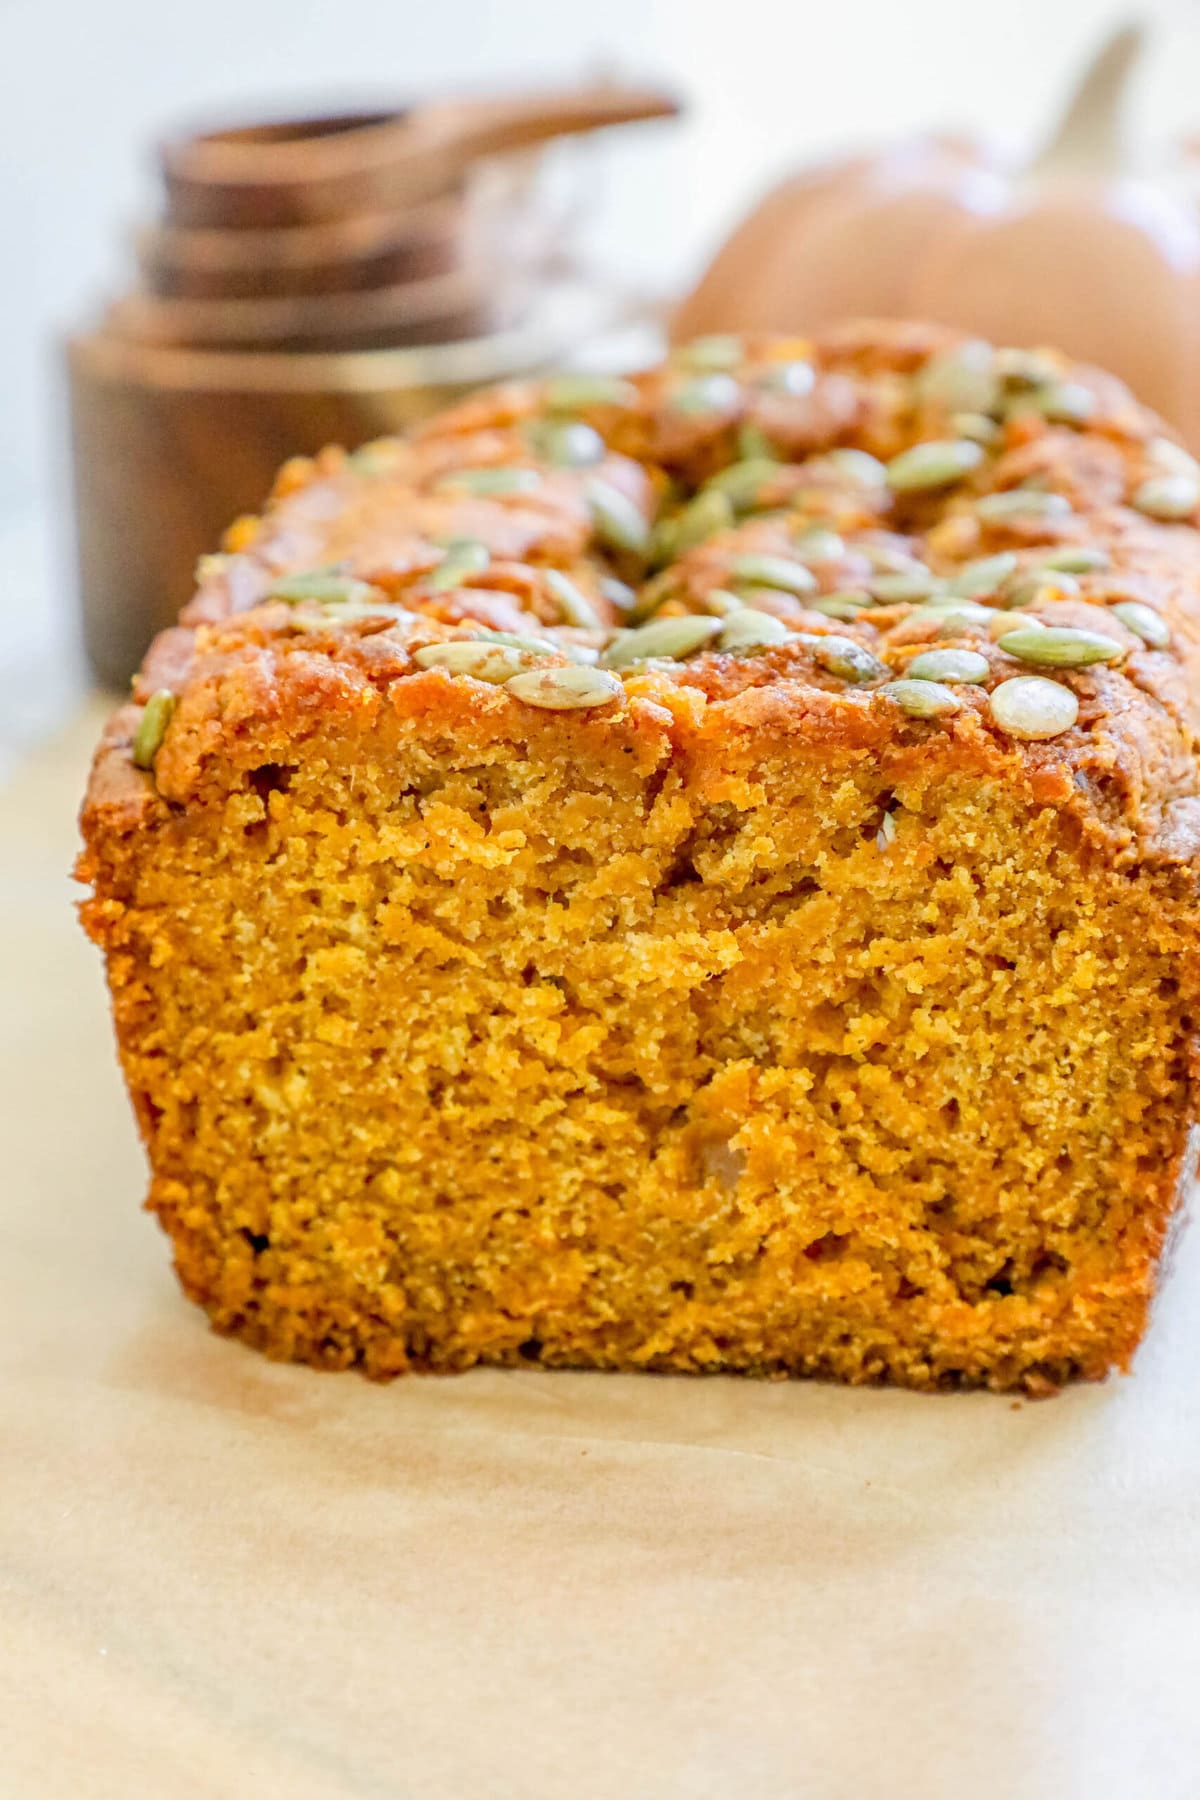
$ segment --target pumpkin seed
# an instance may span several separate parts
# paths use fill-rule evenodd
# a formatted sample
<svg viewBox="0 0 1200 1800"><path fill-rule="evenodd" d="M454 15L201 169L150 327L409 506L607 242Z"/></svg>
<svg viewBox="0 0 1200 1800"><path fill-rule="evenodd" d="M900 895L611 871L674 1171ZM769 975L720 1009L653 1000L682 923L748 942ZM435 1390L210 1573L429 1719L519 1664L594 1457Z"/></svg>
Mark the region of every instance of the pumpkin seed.
<svg viewBox="0 0 1200 1800"><path fill-rule="evenodd" d="M998 596L1000 604L1007 610L1016 610L1035 605L1047 604L1059 599L1076 595L1080 592L1080 585L1075 577L1064 571L1045 571L1034 569L1020 572L1004 583Z"/></svg>
<svg viewBox="0 0 1200 1800"><path fill-rule="evenodd" d="M1076 573L1084 573L1108 568L1111 560L1107 551L1100 548L1086 545L1064 545L1058 549L1039 555L1037 569L1045 571Z"/></svg>
<svg viewBox="0 0 1200 1800"><path fill-rule="evenodd" d="M1022 739L1043 740L1058 736L1075 725L1078 715L1078 699L1069 688L1040 676L1013 677L1000 683L989 695L988 704L993 720L1008 734Z"/></svg>
<svg viewBox="0 0 1200 1800"><path fill-rule="evenodd" d="M774 446L768 434L756 423L744 423L739 427L737 440L739 460L778 460Z"/></svg>
<svg viewBox="0 0 1200 1800"><path fill-rule="evenodd" d="M567 624L582 629L602 629L602 621L589 600L574 582L558 569L548 569L544 571L545 583L559 607L563 619Z"/></svg>
<svg viewBox="0 0 1200 1800"><path fill-rule="evenodd" d="M668 403L674 411L689 415L699 415L730 410L737 405L740 398L740 386L733 377L724 373L714 373L696 377L675 387L668 396Z"/></svg>
<svg viewBox="0 0 1200 1800"><path fill-rule="evenodd" d="M619 377L581 372L563 374L548 380L542 391L542 400L549 410L556 412L572 412L593 407L633 407L639 402L638 390L633 384Z"/></svg>
<svg viewBox="0 0 1200 1800"><path fill-rule="evenodd" d="M348 456L347 462L356 472L369 477L377 476L395 467L400 459L401 448L397 440L384 438L362 445Z"/></svg>
<svg viewBox="0 0 1200 1800"><path fill-rule="evenodd" d="M845 555L846 547L843 539L836 531L821 527L814 527L805 530L793 539L793 547L798 557L807 564L835 561Z"/></svg>
<svg viewBox="0 0 1200 1800"><path fill-rule="evenodd" d="M726 618L730 613L746 610L746 600L726 589L716 588L708 591L703 598L704 604L713 615Z"/></svg>
<svg viewBox="0 0 1200 1800"><path fill-rule="evenodd" d="M904 672L906 678L918 681L979 683L987 679L990 666L986 658L978 652L964 649L946 648L919 653L909 662Z"/></svg>
<svg viewBox="0 0 1200 1800"><path fill-rule="evenodd" d="M461 469L444 474L434 484L435 490L441 492L464 492L480 496L500 496L530 493L540 486L542 478L537 470L526 467L492 465L483 467Z"/></svg>
<svg viewBox="0 0 1200 1800"><path fill-rule="evenodd" d="M730 528L734 523L734 507L727 494L719 490L707 489L697 494L673 521L674 555L678 555L704 541L716 533Z"/></svg>
<svg viewBox="0 0 1200 1800"><path fill-rule="evenodd" d="M1072 510L1070 502L1061 494L1025 487L1020 487L985 495L974 504L977 518L991 522L1005 522L1016 519L1024 519L1033 522L1062 520L1069 516Z"/></svg>
<svg viewBox="0 0 1200 1800"><path fill-rule="evenodd" d="M963 565L948 581L949 592L957 596L972 598L982 594L998 592L1001 584L1019 568L1017 556L1012 552L1003 552L975 560Z"/></svg>
<svg viewBox="0 0 1200 1800"><path fill-rule="evenodd" d="M913 679L901 678L884 684L877 692L891 700L910 717L926 719L946 715L960 710L962 701L950 688L933 679Z"/></svg>
<svg viewBox="0 0 1200 1800"><path fill-rule="evenodd" d="M459 586L466 575L482 572L489 566L490 553L486 545L477 540L461 539L452 541L447 547L447 552L441 563L425 579L425 585L434 592L444 591Z"/></svg>
<svg viewBox="0 0 1200 1800"><path fill-rule="evenodd" d="M722 333L703 336L679 347L674 353L673 360L689 368L702 371L727 371L736 367L743 361L745 352L742 339L734 334Z"/></svg>
<svg viewBox="0 0 1200 1800"><path fill-rule="evenodd" d="M779 462L769 457L760 455L741 459L732 463L709 480L704 491L709 492L715 491L724 494L736 511L745 511L753 508L767 483L778 477L781 466Z"/></svg>
<svg viewBox="0 0 1200 1800"><path fill-rule="evenodd" d="M640 557L648 556L651 545L651 527L634 502L623 493L606 482L595 480L588 485L587 496L595 534L599 542L611 549Z"/></svg>
<svg viewBox="0 0 1200 1800"><path fill-rule="evenodd" d="M801 398L811 392L815 384L815 372L811 364L801 359L772 364L759 371L754 378L754 386L766 391Z"/></svg>
<svg viewBox="0 0 1200 1800"><path fill-rule="evenodd" d="M1107 663L1119 660L1125 652L1119 642L1103 634L1086 630L1053 627L1030 631L1019 629L999 638L999 648L1020 660L1032 663L1068 667L1080 667L1100 662Z"/></svg>
<svg viewBox="0 0 1200 1800"><path fill-rule="evenodd" d="M887 481L887 469L881 461L869 453L854 448L839 447L827 451L820 460L831 467L853 485L868 488L883 486Z"/></svg>
<svg viewBox="0 0 1200 1800"><path fill-rule="evenodd" d="M831 674L856 685L875 680L889 673L886 665L856 640L832 634L828 635L799 634L797 640L807 646L817 664Z"/></svg>
<svg viewBox="0 0 1200 1800"><path fill-rule="evenodd" d="M1112 606L1111 611L1128 629L1150 646L1157 649L1166 648L1170 641L1170 630L1162 615L1146 604L1135 601L1122 601Z"/></svg>
<svg viewBox="0 0 1200 1800"><path fill-rule="evenodd" d="M918 606L908 615L909 619L932 619L944 628L976 624L987 624L994 616L993 610L973 600L946 597L942 599L935 599Z"/></svg>
<svg viewBox="0 0 1200 1800"><path fill-rule="evenodd" d="M997 396L994 350L986 341L976 339L967 341L932 356L914 378L914 393L920 404L938 408L951 413L961 412L987 414L995 404Z"/></svg>
<svg viewBox="0 0 1200 1800"><path fill-rule="evenodd" d="M778 590L799 596L816 591L817 583L811 571L803 563L775 555L750 553L734 558L730 566L730 575L735 580Z"/></svg>
<svg viewBox="0 0 1200 1800"><path fill-rule="evenodd" d="M806 601L807 609L845 621L850 621L858 617L863 611L872 607L874 603L871 596L864 590L842 590Z"/></svg>
<svg viewBox="0 0 1200 1800"><path fill-rule="evenodd" d="M607 452L605 441L591 426L580 420L547 419L533 422L526 428L525 436L534 452L556 467L579 467L593 465L603 460Z"/></svg>
<svg viewBox="0 0 1200 1800"><path fill-rule="evenodd" d="M908 573L883 574L874 578L870 585L870 592L877 602L884 605L923 601L943 591L945 584L929 570L915 571Z"/></svg>
<svg viewBox="0 0 1200 1800"><path fill-rule="evenodd" d="M132 760L137 767L146 770L152 769L177 703L176 697L169 689L160 689L153 693L146 703L132 741Z"/></svg>
<svg viewBox="0 0 1200 1800"><path fill-rule="evenodd" d="M956 435L975 442L987 449L995 447L1003 437L1003 430L987 413L971 412L956 412L951 415L949 422Z"/></svg>
<svg viewBox="0 0 1200 1800"><path fill-rule="evenodd" d="M866 558L874 571L881 573L923 574L928 572L926 564L909 551L901 550L893 545L862 542L854 546Z"/></svg>
<svg viewBox="0 0 1200 1800"><path fill-rule="evenodd" d="M1146 460L1162 473L1187 476L1194 480L1200 480L1200 463L1181 445L1167 438L1157 437L1150 440L1145 447Z"/></svg>
<svg viewBox="0 0 1200 1800"><path fill-rule="evenodd" d="M1053 422L1077 426L1085 425L1096 412L1096 400L1094 394L1082 383L1071 381L1051 381L1023 392L1009 402L1005 412L1009 416L1023 412L1034 412Z"/></svg>
<svg viewBox="0 0 1200 1800"><path fill-rule="evenodd" d="M875 839L877 846L880 850L886 850L895 839L896 835L895 816L890 812L884 812Z"/></svg>
<svg viewBox="0 0 1200 1800"><path fill-rule="evenodd" d="M1132 505L1144 514L1159 521L1174 522L1189 518L1200 504L1200 480L1185 474L1170 474L1149 478L1141 483L1132 495Z"/></svg>
<svg viewBox="0 0 1200 1800"><path fill-rule="evenodd" d="M682 659L700 648L722 632L723 619L706 614L687 614L673 617L656 619L640 627L623 633L607 647L600 660L606 668L620 668L653 658Z"/></svg>
<svg viewBox="0 0 1200 1800"><path fill-rule="evenodd" d="M992 610L988 622L989 635L994 641L1014 631L1017 627L1008 609L997 608ZM1023 612L1019 627L1024 630L1039 630L1045 628L1042 620Z"/></svg>
<svg viewBox="0 0 1200 1800"><path fill-rule="evenodd" d="M353 603L368 604L374 600L386 605L388 597L366 581L324 570L312 570L278 578L271 584L268 597L294 604L309 601L325 605L336 605Z"/></svg>
<svg viewBox="0 0 1200 1800"><path fill-rule="evenodd" d="M526 667L528 654L511 646L475 640L456 640L424 646L414 652L414 660L421 669L443 668L453 675L464 675L493 684L502 684Z"/></svg>
<svg viewBox="0 0 1200 1800"><path fill-rule="evenodd" d="M504 645L537 655L567 654L565 646L544 637L511 633L479 627L474 631L472 640Z"/></svg>
<svg viewBox="0 0 1200 1800"><path fill-rule="evenodd" d="M614 577L604 576L599 579L600 593L617 612L626 613L632 611L636 604L637 596L633 588Z"/></svg>
<svg viewBox="0 0 1200 1800"><path fill-rule="evenodd" d="M774 615L747 608L743 608L726 615L717 647L724 651L740 653L786 642L791 635L785 623Z"/></svg>
<svg viewBox="0 0 1200 1800"><path fill-rule="evenodd" d="M968 439L951 440L934 440L917 444L893 458L887 465L888 482L894 492L902 494L926 492L958 482L984 462L984 452L978 444Z"/></svg>
<svg viewBox="0 0 1200 1800"><path fill-rule="evenodd" d="M1041 351L1007 347L995 351L995 368L1005 386L1013 390L1025 387L1039 387L1055 382L1059 377L1060 371L1058 363Z"/></svg>
<svg viewBox="0 0 1200 1800"><path fill-rule="evenodd" d="M505 690L527 704L546 710L567 710L588 709L608 704L623 695L621 680L604 669L571 665L529 670L512 676L505 685Z"/></svg>

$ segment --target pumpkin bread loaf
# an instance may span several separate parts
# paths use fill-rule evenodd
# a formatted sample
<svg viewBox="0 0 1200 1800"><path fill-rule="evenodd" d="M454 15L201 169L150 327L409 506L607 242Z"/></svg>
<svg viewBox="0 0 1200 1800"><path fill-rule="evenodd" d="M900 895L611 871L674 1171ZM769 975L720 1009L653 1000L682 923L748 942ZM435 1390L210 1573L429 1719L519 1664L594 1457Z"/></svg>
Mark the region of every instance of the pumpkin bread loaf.
<svg viewBox="0 0 1200 1800"><path fill-rule="evenodd" d="M122 1063L151 1161L150 1205L170 1235L182 1284L216 1324L272 1355L382 1375L492 1363L783 1373L1039 1391L1126 1365L1143 1331L1195 1113L1200 787L1200 472L1119 383L1048 353L1001 351L927 327L862 325L806 341L702 339L633 381L575 375L483 394L415 435L286 465L264 516L235 524L177 627L159 638L99 749L83 814L86 928L105 951Z"/></svg>

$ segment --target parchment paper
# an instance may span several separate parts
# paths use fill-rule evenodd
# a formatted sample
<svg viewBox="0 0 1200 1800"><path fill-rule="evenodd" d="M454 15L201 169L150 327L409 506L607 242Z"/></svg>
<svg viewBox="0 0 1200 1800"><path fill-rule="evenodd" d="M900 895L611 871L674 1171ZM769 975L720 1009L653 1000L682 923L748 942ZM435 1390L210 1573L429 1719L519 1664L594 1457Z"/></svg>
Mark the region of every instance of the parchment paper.
<svg viewBox="0 0 1200 1800"><path fill-rule="evenodd" d="M98 711L28 764L0 803L0 1089L5 1157L0 1214L0 1796L459 1800L783 1800L795 1796L1187 1797L1200 1794L1200 1332L1197 1233L1187 1235L1134 1377L1035 1405L986 1396L927 1398L799 1384L491 1372L373 1387L358 1378L274 1366L215 1336L177 1295L159 1230L139 1209L144 1171L115 1067L98 959L72 918L74 815Z"/></svg>

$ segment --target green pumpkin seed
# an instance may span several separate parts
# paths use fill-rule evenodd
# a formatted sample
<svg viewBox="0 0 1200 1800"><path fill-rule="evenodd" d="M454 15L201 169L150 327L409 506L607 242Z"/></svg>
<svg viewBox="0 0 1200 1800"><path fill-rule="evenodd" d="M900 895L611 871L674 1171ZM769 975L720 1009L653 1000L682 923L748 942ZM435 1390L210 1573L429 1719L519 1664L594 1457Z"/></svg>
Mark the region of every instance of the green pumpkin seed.
<svg viewBox="0 0 1200 1800"><path fill-rule="evenodd" d="M673 361L691 369L712 372L728 371L740 365L745 355L743 340L734 334L722 333L703 336L681 346L673 352Z"/></svg>
<svg viewBox="0 0 1200 1800"><path fill-rule="evenodd" d="M1096 412L1096 400L1094 394L1081 383L1070 381L1051 381L1023 392L1010 400L1006 408L1006 417L1025 412L1036 412L1051 422L1080 426L1086 424Z"/></svg>
<svg viewBox="0 0 1200 1800"><path fill-rule="evenodd" d="M361 580L323 570L312 570L278 578L271 584L268 597L294 604L310 601L325 605L387 603L387 596L370 584Z"/></svg>
<svg viewBox="0 0 1200 1800"><path fill-rule="evenodd" d="M889 673L887 666L862 645L852 639L831 634L827 635L799 634L796 640L807 645L818 666L848 682L857 685L876 680Z"/></svg>
<svg viewBox="0 0 1200 1800"><path fill-rule="evenodd" d="M614 407L627 408L636 406L639 400L638 390L632 383L614 376L581 372L560 375L549 380L542 390L542 400L549 410L556 412L573 412L595 407Z"/></svg>
<svg viewBox="0 0 1200 1800"><path fill-rule="evenodd" d="M742 459L732 463L709 480L704 491L724 494L737 512L752 510L767 484L777 478L782 465L771 457L759 455Z"/></svg>
<svg viewBox="0 0 1200 1800"><path fill-rule="evenodd" d="M996 608L991 613L988 622L989 635L993 640L997 640L1013 631L1017 626L1011 615L1011 610ZM1045 628L1042 620L1024 612L1020 621L1020 630L1040 630Z"/></svg>
<svg viewBox="0 0 1200 1800"><path fill-rule="evenodd" d="M743 608L726 615L718 643L718 649L734 653L741 653L784 643L792 635L785 623L774 615L747 608Z"/></svg>
<svg viewBox="0 0 1200 1800"><path fill-rule="evenodd" d="M811 392L815 384L815 372L811 364L802 359L772 364L758 372L754 378L754 385L763 391L794 397L803 397Z"/></svg>
<svg viewBox="0 0 1200 1800"><path fill-rule="evenodd" d="M621 668L655 658L678 660L688 656L719 635L723 628L723 619L706 614L690 614L653 620L645 625L623 633L607 647L600 660L606 668Z"/></svg>
<svg viewBox="0 0 1200 1800"><path fill-rule="evenodd" d="M1004 433L999 424L985 413L969 412L953 412L949 422L957 437L974 441L986 449L994 448L1003 439Z"/></svg>
<svg viewBox="0 0 1200 1800"><path fill-rule="evenodd" d="M1096 663L1107 663L1119 660L1125 654L1121 644L1106 635L1086 630L1054 627L1030 631L1019 629L999 638L999 647L1007 653L1025 662L1066 667L1081 667Z"/></svg>
<svg viewBox="0 0 1200 1800"><path fill-rule="evenodd" d="M778 460L774 446L770 438L762 428L753 422L741 424L737 434L738 460Z"/></svg>
<svg viewBox="0 0 1200 1800"><path fill-rule="evenodd" d="M604 440L591 426L580 420L547 419L532 422L526 427L525 437L534 452L548 462L558 467L583 467L602 462L608 450Z"/></svg>
<svg viewBox="0 0 1200 1800"><path fill-rule="evenodd" d="M845 540L836 532L825 527L812 527L798 534L793 540L793 547L797 556L806 564L819 564L838 560L846 554Z"/></svg>
<svg viewBox="0 0 1200 1800"><path fill-rule="evenodd" d="M1006 522L1012 520L1026 520L1032 522L1065 520L1072 512L1070 502L1060 494L1029 488L1019 487L984 496L975 503L975 511L978 518L988 522Z"/></svg>
<svg viewBox="0 0 1200 1800"><path fill-rule="evenodd" d="M1060 573L1085 573L1109 568L1111 559L1108 552L1098 547L1083 545L1065 545L1058 549L1039 555L1036 570Z"/></svg>
<svg viewBox="0 0 1200 1800"><path fill-rule="evenodd" d="M624 695L620 679L603 669L571 665L530 670L514 675L505 683L505 691L527 704L545 710L569 710L588 709L608 704Z"/></svg>
<svg viewBox="0 0 1200 1800"><path fill-rule="evenodd" d="M618 613L629 613L635 608L637 601L636 591L625 583L612 576L602 576L599 581L599 588L602 596Z"/></svg>
<svg viewBox="0 0 1200 1800"><path fill-rule="evenodd" d="M1196 481L1200 481L1200 464L1183 446L1168 438L1158 437L1150 440L1145 447L1146 460L1162 473L1185 476Z"/></svg>
<svg viewBox="0 0 1200 1800"><path fill-rule="evenodd" d="M1190 518L1200 503L1200 481L1189 475L1170 474L1149 478L1141 483L1132 496L1132 506L1144 514L1159 521L1175 522Z"/></svg>
<svg viewBox="0 0 1200 1800"><path fill-rule="evenodd" d="M995 406L998 390L995 369L995 355L991 345L982 340L971 340L932 355L913 380L914 394L920 404L953 413L961 412L987 414Z"/></svg>
<svg viewBox="0 0 1200 1800"><path fill-rule="evenodd" d="M463 492L481 496L504 496L530 493L540 486L542 478L537 470L526 467L492 465L483 467L461 469L444 474L433 484L437 492Z"/></svg>
<svg viewBox="0 0 1200 1800"><path fill-rule="evenodd" d="M945 599L931 601L915 608L908 616L910 620L928 620L934 623L940 635L957 635L972 627L981 626L988 627L996 615L993 610L974 601Z"/></svg>
<svg viewBox="0 0 1200 1800"><path fill-rule="evenodd" d="M719 617L726 617L732 613L746 610L746 600L728 590L716 588L708 591L703 598L703 602L709 612Z"/></svg>
<svg viewBox="0 0 1200 1800"><path fill-rule="evenodd" d="M940 682L957 682L975 684L986 681L990 666L986 658L978 652L964 649L946 648L919 653L909 662L904 672L906 677L914 680Z"/></svg>
<svg viewBox="0 0 1200 1800"><path fill-rule="evenodd" d="M595 534L599 542L610 549L645 558L651 549L651 527L637 506L624 493L605 482L594 480L588 485L587 496Z"/></svg>
<svg viewBox="0 0 1200 1800"><path fill-rule="evenodd" d="M602 628L602 621L590 601L573 581L562 572L554 569L546 569L544 573L545 584L558 605L563 619L568 624L577 628L590 630Z"/></svg>
<svg viewBox="0 0 1200 1800"><path fill-rule="evenodd" d="M951 689L932 679L914 679L900 678L883 685L876 693L893 701L908 716L925 719L946 715L960 710L962 701Z"/></svg>
<svg viewBox="0 0 1200 1800"><path fill-rule="evenodd" d="M826 452L820 460L853 485L865 488L873 488L885 485L888 478L887 469L881 461L869 453L854 448L838 447Z"/></svg>
<svg viewBox="0 0 1200 1800"><path fill-rule="evenodd" d="M1065 571L1049 571L1033 569L1019 572L1003 584L997 599L1005 610L1014 610L1050 603L1056 600L1077 595L1080 591L1080 585L1076 578Z"/></svg>
<svg viewBox="0 0 1200 1800"><path fill-rule="evenodd" d="M486 545L477 540L461 539L452 541L447 547L447 553L435 570L425 578L425 585L434 592L445 591L460 586L464 577L488 569L491 555Z"/></svg>
<svg viewBox="0 0 1200 1800"><path fill-rule="evenodd" d="M358 473L371 478L395 468L400 459L400 445L395 439L380 439L363 445L350 454L347 460L349 465Z"/></svg>
<svg viewBox="0 0 1200 1800"><path fill-rule="evenodd" d="M988 704L993 720L1008 734L1022 739L1045 740L1059 735L1075 725L1078 715L1078 700L1072 691L1059 683L1037 676L1011 678L999 684L989 695Z"/></svg>
<svg viewBox="0 0 1200 1800"><path fill-rule="evenodd" d="M926 564L909 551L902 550L892 545L861 542L854 547L867 559L873 570L879 573L896 574L925 574L929 572Z"/></svg>
<svg viewBox="0 0 1200 1800"><path fill-rule="evenodd" d="M921 602L944 591L945 583L930 571L887 574L877 576L870 582L870 592L878 603L885 605Z"/></svg>
<svg viewBox="0 0 1200 1800"><path fill-rule="evenodd" d="M502 684L527 666L529 653L507 645L474 640L454 640L425 646L414 652L414 660L421 669L442 668L452 675L465 675L492 684Z"/></svg>
<svg viewBox="0 0 1200 1800"><path fill-rule="evenodd" d="M997 592L1005 580L1014 574L1020 565L1014 552L1002 552L997 554L972 561L962 566L948 581L949 592L957 596L972 598L982 594Z"/></svg>
<svg viewBox="0 0 1200 1800"><path fill-rule="evenodd" d="M807 608L827 616L850 622L874 605L873 597L864 590L841 590L806 601Z"/></svg>
<svg viewBox="0 0 1200 1800"><path fill-rule="evenodd" d="M546 637L511 633L481 627L474 629L472 641L477 641L510 646L532 654L543 655L565 654L565 647Z"/></svg>
<svg viewBox="0 0 1200 1800"><path fill-rule="evenodd" d="M1149 606L1138 601L1122 601L1112 606L1110 610L1128 629L1150 646L1156 649L1166 648L1170 641L1170 629L1162 615Z"/></svg>
<svg viewBox="0 0 1200 1800"><path fill-rule="evenodd" d="M697 377L674 388L668 396L668 403L674 411L688 415L700 415L731 410L738 404L741 390L736 380L728 374L714 373Z"/></svg>
<svg viewBox="0 0 1200 1800"><path fill-rule="evenodd" d="M1059 366L1050 356L1035 350L1007 347L995 351L996 372L1006 387L1014 391L1023 388L1035 388L1054 383L1060 376Z"/></svg>
<svg viewBox="0 0 1200 1800"><path fill-rule="evenodd" d="M697 494L673 521L673 554L677 556L703 542L715 534L731 528L734 523L734 507L727 493L714 489L706 489Z"/></svg>
<svg viewBox="0 0 1200 1800"><path fill-rule="evenodd" d="M131 755L135 766L144 770L151 770L177 705L176 697L169 689L160 689L153 693L146 703L132 741Z"/></svg>
<svg viewBox="0 0 1200 1800"><path fill-rule="evenodd" d="M814 592L818 585L811 571L803 563L782 557L766 554L744 554L733 559L730 568L730 576L737 581L773 589L799 596Z"/></svg>
<svg viewBox="0 0 1200 1800"><path fill-rule="evenodd" d="M956 483L980 466L984 460L984 452L978 444L968 439L936 440L920 443L894 457L887 465L888 482L894 492L904 494L926 492Z"/></svg>

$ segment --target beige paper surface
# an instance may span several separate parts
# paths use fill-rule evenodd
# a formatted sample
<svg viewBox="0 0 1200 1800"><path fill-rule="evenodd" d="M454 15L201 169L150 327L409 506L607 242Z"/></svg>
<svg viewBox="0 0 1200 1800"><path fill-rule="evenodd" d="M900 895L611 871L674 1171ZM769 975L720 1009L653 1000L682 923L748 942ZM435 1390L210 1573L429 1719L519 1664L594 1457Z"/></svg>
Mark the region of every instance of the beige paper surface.
<svg viewBox="0 0 1200 1800"><path fill-rule="evenodd" d="M1135 1377L1033 1406L988 1396L928 1398L797 1384L491 1372L373 1387L359 1379L274 1366L214 1336L177 1295L158 1228L139 1211L144 1171L115 1068L98 959L75 925L67 872L93 717L32 761L0 803L0 1091L5 1159L0 1204L0 1798L239 1796L272 1800L763 1800L989 1796L1192 1800L1200 1785L1200 1233L1187 1234Z"/></svg>

